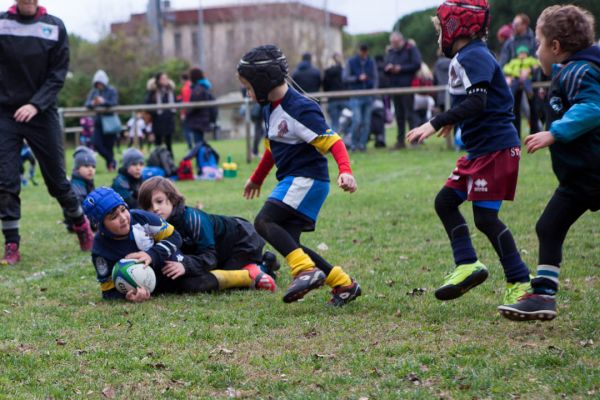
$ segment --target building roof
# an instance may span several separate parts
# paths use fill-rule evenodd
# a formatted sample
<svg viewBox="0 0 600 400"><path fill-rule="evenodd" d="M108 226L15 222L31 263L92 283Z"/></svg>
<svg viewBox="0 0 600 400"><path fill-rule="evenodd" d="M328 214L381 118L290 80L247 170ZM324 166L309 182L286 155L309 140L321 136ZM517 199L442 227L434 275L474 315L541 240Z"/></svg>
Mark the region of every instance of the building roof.
<svg viewBox="0 0 600 400"><path fill-rule="evenodd" d="M203 8L203 23L209 24L229 22L233 22L241 20L253 20L268 17L274 17L290 15L312 20L320 24L325 24L326 14L324 10L297 2L280 3L263 3L214 7L207 7ZM198 9L187 9L183 10L173 10L164 12L164 19L176 25L189 25L198 23ZM139 13L130 15L130 20L126 22L111 23L111 33L131 33L147 22L147 13ZM329 12L329 20L332 27L342 27L347 26L347 17L336 13Z"/></svg>

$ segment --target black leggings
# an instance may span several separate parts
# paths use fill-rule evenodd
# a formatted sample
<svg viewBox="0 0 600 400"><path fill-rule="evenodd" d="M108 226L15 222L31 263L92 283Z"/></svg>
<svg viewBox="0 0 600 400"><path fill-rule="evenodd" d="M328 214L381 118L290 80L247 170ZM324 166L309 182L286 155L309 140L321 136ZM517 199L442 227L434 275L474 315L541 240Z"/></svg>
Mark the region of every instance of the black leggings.
<svg viewBox="0 0 600 400"><path fill-rule="evenodd" d="M539 242L539 255L538 264L559 267L562 260L562 247L568 231L574 222L584 213L588 210L588 206L579 201L574 197L564 194L557 190L552 197L546 207L539 219L536 225L536 231Z"/></svg>
<svg viewBox="0 0 600 400"><path fill-rule="evenodd" d="M500 259L513 254L518 253L514 239L510 231L498 217L499 211L480 207L473 204L473 211L475 226L488 237ZM453 189L444 186L435 198L435 209L442 222L451 241L455 239L459 236L469 235L468 227L464 218L458 208L463 201Z"/></svg>
<svg viewBox="0 0 600 400"><path fill-rule="evenodd" d="M217 291L219 290L219 284L217 278L209 272L203 272L201 274L193 276L186 276L186 275L174 280L165 276L161 273L157 273L157 285L155 291L157 293L201 293Z"/></svg>
<svg viewBox="0 0 600 400"><path fill-rule="evenodd" d="M311 249L304 246L300 243L300 238L305 226L304 222L295 212L275 203L267 201L255 219L254 224L257 232L281 254L285 257L298 248L302 248L305 253L314 261L317 267L327 275L331 272L333 266Z"/></svg>

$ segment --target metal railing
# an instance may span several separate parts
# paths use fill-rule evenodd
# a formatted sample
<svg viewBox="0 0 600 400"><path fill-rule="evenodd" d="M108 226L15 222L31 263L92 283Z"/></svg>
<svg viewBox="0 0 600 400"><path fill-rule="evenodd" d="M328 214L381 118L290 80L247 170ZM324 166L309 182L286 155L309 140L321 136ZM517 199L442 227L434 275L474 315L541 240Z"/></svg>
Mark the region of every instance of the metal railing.
<svg viewBox="0 0 600 400"><path fill-rule="evenodd" d="M217 107L222 108L237 108L244 105L245 109L244 119L246 146L246 161L251 163L251 147L252 125L250 109L253 101L246 97L240 100L232 100L220 99L209 101L183 103L126 105L97 109L88 109L84 107L60 108L59 114L64 134L81 132L81 128L75 127L65 128L64 120L68 118L77 118L85 116L93 116L99 113L131 114L135 123L136 112L172 109L181 110L195 108ZM410 87L392 88L338 91L305 93L309 97L320 100L322 105L326 104L328 99L373 96L413 94L428 94L440 92L445 92L446 104L450 104L450 96L447 85ZM548 87L550 82L534 82L533 88ZM134 144L138 146L137 135L134 135ZM137 132L137 126L134 125L134 132Z"/></svg>

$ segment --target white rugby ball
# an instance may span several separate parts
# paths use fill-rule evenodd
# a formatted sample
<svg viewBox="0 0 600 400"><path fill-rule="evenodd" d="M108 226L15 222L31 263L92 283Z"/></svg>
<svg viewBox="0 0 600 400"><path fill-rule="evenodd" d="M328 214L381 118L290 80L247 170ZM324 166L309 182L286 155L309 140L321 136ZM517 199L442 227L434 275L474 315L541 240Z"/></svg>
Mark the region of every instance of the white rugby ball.
<svg viewBox="0 0 600 400"><path fill-rule="evenodd" d="M133 259L122 259L113 266L112 277L115 287L119 292L124 294L131 290L140 287L144 287L151 293L153 292L156 286L156 277L152 268L137 260Z"/></svg>

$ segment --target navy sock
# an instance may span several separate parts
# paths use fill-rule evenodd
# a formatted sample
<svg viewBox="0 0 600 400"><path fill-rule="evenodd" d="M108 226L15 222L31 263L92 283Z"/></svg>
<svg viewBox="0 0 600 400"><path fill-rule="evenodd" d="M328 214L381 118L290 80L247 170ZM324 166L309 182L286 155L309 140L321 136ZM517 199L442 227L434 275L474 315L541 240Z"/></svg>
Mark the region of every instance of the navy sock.
<svg viewBox="0 0 600 400"><path fill-rule="evenodd" d="M500 261L503 267L505 276L507 282L511 283L518 282L527 282L530 280L528 268L522 260L519 253L516 252L500 258Z"/></svg>
<svg viewBox="0 0 600 400"><path fill-rule="evenodd" d="M488 209L476 206L473 207L475 223L478 229L486 235L494 247L503 267L507 283L524 282L529 282L529 270L521 258L510 230L506 227L498 217L498 210Z"/></svg>
<svg viewBox="0 0 600 400"><path fill-rule="evenodd" d="M452 232L451 245L455 262L455 265L471 264L477 261L477 256L474 248L472 244L468 228L466 224L456 227Z"/></svg>

